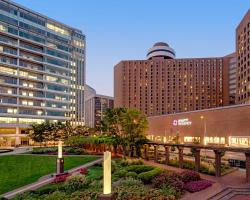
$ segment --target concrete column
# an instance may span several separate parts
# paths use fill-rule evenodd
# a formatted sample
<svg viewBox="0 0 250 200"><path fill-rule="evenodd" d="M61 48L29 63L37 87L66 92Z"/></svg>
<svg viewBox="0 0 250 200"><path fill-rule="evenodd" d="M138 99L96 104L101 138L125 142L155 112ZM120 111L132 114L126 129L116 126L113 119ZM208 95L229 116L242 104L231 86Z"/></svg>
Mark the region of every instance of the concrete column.
<svg viewBox="0 0 250 200"><path fill-rule="evenodd" d="M246 182L249 183L250 183L250 152L246 153L245 152L246 162Z"/></svg>
<svg viewBox="0 0 250 200"><path fill-rule="evenodd" d="M148 155L148 145L144 145L144 158L145 160L149 160Z"/></svg>
<svg viewBox="0 0 250 200"><path fill-rule="evenodd" d="M194 153L195 161L195 171L199 172L200 168L200 149L195 149Z"/></svg>
<svg viewBox="0 0 250 200"><path fill-rule="evenodd" d="M17 146L21 145L21 137L19 136L20 132L20 129L17 125L16 130L15 142L15 146Z"/></svg>
<svg viewBox="0 0 250 200"><path fill-rule="evenodd" d="M221 175L221 152L218 150L214 150L215 156L215 173L216 177L220 177Z"/></svg>
<svg viewBox="0 0 250 200"><path fill-rule="evenodd" d="M170 157L169 150L169 146L164 146L165 148L165 164L168 165L169 163Z"/></svg>
<svg viewBox="0 0 250 200"><path fill-rule="evenodd" d="M183 168L183 147L178 147L179 161L179 168Z"/></svg>
<svg viewBox="0 0 250 200"><path fill-rule="evenodd" d="M157 162L158 162L158 145L154 145L154 161Z"/></svg>

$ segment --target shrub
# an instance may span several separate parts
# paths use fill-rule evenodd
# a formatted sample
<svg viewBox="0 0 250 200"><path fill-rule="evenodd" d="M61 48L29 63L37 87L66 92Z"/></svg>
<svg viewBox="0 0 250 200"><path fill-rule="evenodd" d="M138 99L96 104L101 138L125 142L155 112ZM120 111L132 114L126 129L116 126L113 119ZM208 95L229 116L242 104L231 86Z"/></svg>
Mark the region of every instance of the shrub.
<svg viewBox="0 0 250 200"><path fill-rule="evenodd" d="M162 173L163 172L165 171L159 168L156 168L150 171L144 172L139 174L138 177L140 179L146 184L151 183L152 179L156 176Z"/></svg>
<svg viewBox="0 0 250 200"><path fill-rule="evenodd" d="M168 165L178 167L179 165L179 164L178 160L170 160L168 164Z"/></svg>
<svg viewBox="0 0 250 200"><path fill-rule="evenodd" d="M83 191L77 191L71 194L69 199L72 200L96 200L98 199L98 195L102 192L102 181L92 181L94 182L90 183L89 187Z"/></svg>
<svg viewBox="0 0 250 200"><path fill-rule="evenodd" d="M123 167L125 167L129 165L129 163L127 159L123 159L118 163Z"/></svg>
<svg viewBox="0 0 250 200"><path fill-rule="evenodd" d="M86 179L87 178L83 175L78 175L80 174L69 177L65 183L64 187L66 192L68 193L72 193L73 192L87 187L89 183L88 182Z"/></svg>
<svg viewBox="0 0 250 200"><path fill-rule="evenodd" d="M67 153L72 154L77 154L77 152L75 148L69 147L65 147L67 148L64 148Z"/></svg>
<svg viewBox="0 0 250 200"><path fill-rule="evenodd" d="M85 150L82 148L77 148L75 151L76 154L82 155L87 154L86 150Z"/></svg>
<svg viewBox="0 0 250 200"><path fill-rule="evenodd" d="M44 199L45 200L62 200L66 199L66 197L65 193L64 193L60 191L56 191L51 194L45 196Z"/></svg>
<svg viewBox="0 0 250 200"><path fill-rule="evenodd" d="M143 186L143 183L139 180L129 177L129 178L124 179L121 184L121 186L131 186L132 187L138 185Z"/></svg>
<svg viewBox="0 0 250 200"><path fill-rule="evenodd" d="M154 169L156 167L144 165L131 165L125 168L125 169L130 172L131 171L136 172L134 173L140 174L140 173L149 171Z"/></svg>
<svg viewBox="0 0 250 200"><path fill-rule="evenodd" d="M152 181L153 187L156 188L163 188L167 186L169 186L175 189L175 190L182 191L184 187L184 184L181 179L180 175L174 172L169 172L167 173L162 173L155 177Z"/></svg>
<svg viewBox="0 0 250 200"><path fill-rule="evenodd" d="M114 175L116 175L120 178L125 177L128 172L127 170L123 169L122 170L118 170L117 173L116 171Z"/></svg>
<svg viewBox="0 0 250 200"><path fill-rule="evenodd" d="M195 192L206 189L207 188L211 186L212 184L212 182L207 180L199 180L197 181L193 181L186 183L184 187L187 191L191 192Z"/></svg>
<svg viewBox="0 0 250 200"><path fill-rule="evenodd" d="M114 193L116 194L116 200L126 200L124 199L134 200L174 200L176 199L174 195L169 195L171 194L166 195L167 193L161 190L149 189L143 185L141 181L133 179L134 178L128 178L124 180L123 180L120 186L119 186L114 189Z"/></svg>
<svg viewBox="0 0 250 200"><path fill-rule="evenodd" d="M192 161L188 160L184 160L183 166L185 169L194 170L195 168L195 163Z"/></svg>
<svg viewBox="0 0 250 200"><path fill-rule="evenodd" d="M68 173L66 174L60 175L55 177L52 183L58 183L66 181L67 177L68 177L72 174Z"/></svg>
<svg viewBox="0 0 250 200"><path fill-rule="evenodd" d="M201 179L199 173L195 171L187 170L185 172L184 170L181 174L182 180L185 184L186 183L193 181L197 181Z"/></svg>
<svg viewBox="0 0 250 200"><path fill-rule="evenodd" d="M178 199L182 196L181 195L182 190L177 190L176 188L172 187L169 185L165 185L161 188L161 192L166 196L173 196L177 199Z"/></svg>
<svg viewBox="0 0 250 200"><path fill-rule="evenodd" d="M130 161L129 159L129 164L132 165L143 165L143 161L140 159L131 159Z"/></svg>
<svg viewBox="0 0 250 200"><path fill-rule="evenodd" d="M116 171L117 167L117 166L116 162L112 160L111 163L111 169L112 173Z"/></svg>
<svg viewBox="0 0 250 200"><path fill-rule="evenodd" d="M80 168L80 171L79 169L80 174L85 175L87 175L88 171L88 169L86 168Z"/></svg>
<svg viewBox="0 0 250 200"><path fill-rule="evenodd" d="M153 189L149 190L147 194L146 194L144 199L147 200L176 200L175 195L167 193L161 189L162 190L158 190Z"/></svg>
<svg viewBox="0 0 250 200"><path fill-rule="evenodd" d="M129 172L126 174L126 178L127 177L137 178L137 173L135 172Z"/></svg>
<svg viewBox="0 0 250 200"><path fill-rule="evenodd" d="M38 148L33 148L32 153L33 154L45 154L55 152L57 151L57 147L36 147Z"/></svg>
<svg viewBox="0 0 250 200"><path fill-rule="evenodd" d="M142 199L143 196L145 195L146 191L144 186L140 180L138 180L131 178L127 178L121 182L120 186L119 186L114 189L114 193L116 194L116 200L120 200L129 199L131 200Z"/></svg>

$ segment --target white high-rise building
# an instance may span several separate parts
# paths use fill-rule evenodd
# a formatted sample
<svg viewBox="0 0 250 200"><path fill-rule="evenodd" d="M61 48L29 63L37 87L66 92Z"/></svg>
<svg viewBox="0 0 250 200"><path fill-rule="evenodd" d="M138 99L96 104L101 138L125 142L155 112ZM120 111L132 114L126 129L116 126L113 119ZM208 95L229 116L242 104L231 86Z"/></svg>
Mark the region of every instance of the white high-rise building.
<svg viewBox="0 0 250 200"><path fill-rule="evenodd" d="M79 30L71 27L26 8L20 5L7 0L0 0L0 146L20 145L28 143L28 138L24 133L24 129L33 123L41 123L47 121L70 121L74 124L84 124L84 96L85 74L85 35Z"/></svg>

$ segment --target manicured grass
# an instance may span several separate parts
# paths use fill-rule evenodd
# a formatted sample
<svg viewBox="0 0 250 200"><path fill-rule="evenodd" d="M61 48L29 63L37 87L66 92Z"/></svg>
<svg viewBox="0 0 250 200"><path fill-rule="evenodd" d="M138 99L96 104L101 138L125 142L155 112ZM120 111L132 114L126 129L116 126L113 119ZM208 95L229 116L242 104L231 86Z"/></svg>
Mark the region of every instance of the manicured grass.
<svg viewBox="0 0 250 200"><path fill-rule="evenodd" d="M92 180L96 180L100 179L103 175L103 168L99 166L93 166L88 169L88 173L87 178Z"/></svg>
<svg viewBox="0 0 250 200"><path fill-rule="evenodd" d="M25 185L37 181L41 177L55 172L56 168L56 156L24 155L9 155L7 156L0 156L0 194L4 193ZM86 163L98 159L94 156L65 156L65 170L67 170L77 166L82 165Z"/></svg>

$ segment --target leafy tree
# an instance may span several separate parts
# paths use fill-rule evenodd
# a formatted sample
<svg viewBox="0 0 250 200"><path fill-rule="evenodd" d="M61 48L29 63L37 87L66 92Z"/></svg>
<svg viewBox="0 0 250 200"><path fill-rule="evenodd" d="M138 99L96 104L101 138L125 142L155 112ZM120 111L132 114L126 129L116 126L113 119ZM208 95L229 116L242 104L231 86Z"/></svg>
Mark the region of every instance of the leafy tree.
<svg viewBox="0 0 250 200"><path fill-rule="evenodd" d="M126 112L126 109L124 108L112 108L114 109L108 108L105 112L103 120L101 122L100 129L102 133L101 135L104 135L112 137L112 138L113 139L108 141L112 141L112 146L114 147L114 151L116 154L118 145L126 146L126 145L123 139L122 141L123 133L121 124L122 120L122 114Z"/></svg>
<svg viewBox="0 0 250 200"><path fill-rule="evenodd" d="M39 142L40 144L43 142L54 141L64 140L69 137L72 132L73 129L69 122L64 123L60 122L50 123L52 122L47 121L46 122L39 124L32 124L28 130L26 132L29 134L30 138L36 142Z"/></svg>
<svg viewBox="0 0 250 200"><path fill-rule="evenodd" d="M130 108L125 111L127 112L122 113L121 117L121 121L122 129L124 132L123 140L124 138L127 142L129 146L130 152L130 156L134 156L134 147L136 148L136 152L138 157L140 156L140 150L142 146L147 140L145 133L145 132L148 127L148 123L146 117L146 116L136 109Z"/></svg>
<svg viewBox="0 0 250 200"><path fill-rule="evenodd" d="M44 135L45 128L44 124L33 124L30 126L31 127L27 129L26 132L33 141L41 143L40 144L41 147L42 142L46 141L45 140L45 133Z"/></svg>

